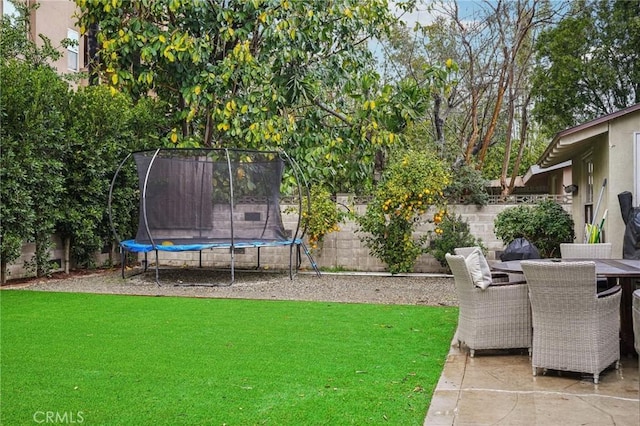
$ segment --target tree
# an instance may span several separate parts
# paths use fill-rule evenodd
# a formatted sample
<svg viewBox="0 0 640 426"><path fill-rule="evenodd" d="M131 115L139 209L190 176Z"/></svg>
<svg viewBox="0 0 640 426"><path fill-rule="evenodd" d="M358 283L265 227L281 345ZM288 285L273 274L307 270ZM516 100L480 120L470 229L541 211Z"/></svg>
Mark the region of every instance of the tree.
<svg viewBox="0 0 640 426"><path fill-rule="evenodd" d="M441 208L447 203L442 190L449 184L450 176L446 163L431 152L408 150L394 153L389 166L386 170L373 198L368 204L365 214L356 218L359 225L359 232L363 233L361 240L369 248L370 254L384 262L392 274L398 273L411 272L418 256L426 251L426 237L415 238L414 234L415 228L429 209L435 207L440 209L434 216L434 222L439 223L445 213Z"/></svg>
<svg viewBox="0 0 640 426"><path fill-rule="evenodd" d="M133 2L118 0L75 0L80 8L79 24L83 33L93 25L98 25L97 37L101 62L96 68L103 79L115 90L124 90L138 97L151 93L170 104L172 127L164 136L166 143L179 145L232 146L247 148L285 148L310 173L310 180L323 180L333 191L365 189L371 181L375 154L398 139L396 133L409 116L395 112L403 93L390 87L381 87L366 41L384 33L395 20L384 0L361 1L345 0L269 1L265 0L212 2L199 1Z"/></svg>
<svg viewBox="0 0 640 426"><path fill-rule="evenodd" d="M46 63L59 56L47 38L42 38L43 44L40 48L28 37L30 33L28 16L34 6L16 4L18 16L11 18L3 16L0 22L0 114L2 121L0 136L2 150L0 154L0 197L2 204L0 211L0 280L3 284L6 279L6 266L20 256L23 243L27 241L35 243L35 257L30 263L39 277L50 270L48 253L51 245L51 236L61 211L55 208L58 198L62 192L62 165L59 154L64 138L64 112L67 108L68 87Z"/></svg>
<svg viewBox="0 0 640 426"><path fill-rule="evenodd" d="M0 45L0 110L1 124L0 179L0 266L2 283L6 280L6 265L19 258L24 242L36 243L35 257L27 263L39 277L50 271L50 250L53 234L58 231L66 241L67 255L72 248L78 264L91 265L96 251L112 238L106 212L108 185L119 162L129 151L146 147L156 142L148 137L164 124L164 116L156 101L146 100L134 106L125 95L112 96L106 87L80 88L78 92L71 91L68 84L46 63L59 55L48 42L40 49L28 36L29 20L24 17L37 5L18 7L18 16L11 19L2 17ZM135 210L137 178L129 175L128 184L116 189L116 204L129 214ZM137 224L124 219L114 225L130 234Z"/></svg>
<svg viewBox="0 0 640 426"><path fill-rule="evenodd" d="M455 144L457 148L452 150L457 157L452 160L456 170L462 162L483 171L487 178L500 178L505 196L512 191L522 160L532 148L530 135L532 128L529 116L531 107L530 72L533 61L533 43L540 29L553 22L560 11L547 0L523 1L501 1L475 1L473 14L464 13L458 2L429 2L429 9L436 17L433 22L421 28L422 34L415 34L411 37L393 34L402 43L391 43L392 53L389 58L401 61L395 68L410 76L419 75L418 66L428 63L456 64L453 76L456 84L443 91L433 93L434 102L430 107L430 121L434 136L442 144ZM502 156L489 155L489 151L501 147ZM493 175L486 174L485 169L493 171Z"/></svg>
<svg viewBox="0 0 640 426"><path fill-rule="evenodd" d="M570 15L556 26L544 31L537 40L537 62L533 84L535 100L534 116L544 125L545 130L551 134L640 102L640 2L624 0L574 0L571 5Z"/></svg>
<svg viewBox="0 0 640 426"><path fill-rule="evenodd" d="M27 241L36 243L36 256L33 263L38 277L49 271L48 255L55 224L63 211L57 208L58 201L63 192L63 168L60 152L64 143L64 113L68 104L68 85L62 81L52 69L46 66L35 67L17 60L3 60L0 69L2 76L0 87L1 91L0 108L3 121L0 131L2 146L0 181L0 196L2 200L1 226L2 242L2 271L4 275L6 265L20 256L23 242Z"/></svg>
<svg viewBox="0 0 640 426"><path fill-rule="evenodd" d="M72 94L65 119L65 141L62 156L65 165L64 182L65 191L57 207L66 213L57 221L56 228L65 242L66 260L72 259L80 266L94 266L94 255L113 239L108 220L106 207L108 203L109 186L119 162L132 151L153 147L153 142L148 135L156 133L165 120L153 115L154 104L144 101L134 107L130 98L121 93L111 94L106 86L80 87ZM138 180L131 179L117 189L115 202L117 206L118 221L127 215L137 213L124 207L128 204L134 204L135 197L130 188L138 188ZM151 117L145 121L145 132L135 133L133 123L137 115L144 117L150 113ZM134 231L130 227L119 230L130 236Z"/></svg>

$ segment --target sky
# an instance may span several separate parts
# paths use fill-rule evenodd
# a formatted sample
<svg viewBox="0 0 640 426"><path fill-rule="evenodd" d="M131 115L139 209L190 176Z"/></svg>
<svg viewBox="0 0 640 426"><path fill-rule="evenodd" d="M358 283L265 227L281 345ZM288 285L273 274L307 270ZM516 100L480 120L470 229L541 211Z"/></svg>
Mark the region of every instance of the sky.
<svg viewBox="0 0 640 426"><path fill-rule="evenodd" d="M402 18L411 29L418 22L423 25L431 23L438 12L436 11L427 11L428 4L433 2L430 0L419 0L416 9L411 13L402 15ZM477 0L457 0L460 17L464 20L473 20L473 16L478 12L482 10L483 5L486 5L487 1ZM390 3L391 7L399 12L402 12L393 5L398 2L392 0ZM455 0L443 0L452 4ZM495 3L497 0L489 0L488 3Z"/></svg>

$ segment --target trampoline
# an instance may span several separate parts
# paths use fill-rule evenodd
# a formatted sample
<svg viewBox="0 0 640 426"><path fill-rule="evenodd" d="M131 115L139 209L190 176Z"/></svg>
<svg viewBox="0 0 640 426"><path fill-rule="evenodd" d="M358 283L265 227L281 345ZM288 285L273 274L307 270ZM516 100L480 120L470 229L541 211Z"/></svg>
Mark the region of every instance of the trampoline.
<svg viewBox="0 0 640 426"><path fill-rule="evenodd" d="M235 282L235 249L258 248L258 268L260 260L260 247L289 247L289 274L291 279L301 265L301 249L305 253L317 275L321 275L313 258L303 242L304 230L301 224L302 199L310 197L302 173L295 162L282 151L260 151L214 148L162 148L158 149L132 152L120 163L112 180L109 193L108 209L111 228L121 251L122 275L125 279L126 253L145 253L144 271L148 270L147 253L155 252L155 282L160 285L158 252L200 251L200 266L202 266L202 250L227 249L230 254L231 283ZM139 200L138 230L134 239L121 239L114 225L112 203L115 185L122 170L133 160L138 178ZM288 232L283 225L280 204L280 193L285 167L289 168L297 202L297 222L294 229Z"/></svg>

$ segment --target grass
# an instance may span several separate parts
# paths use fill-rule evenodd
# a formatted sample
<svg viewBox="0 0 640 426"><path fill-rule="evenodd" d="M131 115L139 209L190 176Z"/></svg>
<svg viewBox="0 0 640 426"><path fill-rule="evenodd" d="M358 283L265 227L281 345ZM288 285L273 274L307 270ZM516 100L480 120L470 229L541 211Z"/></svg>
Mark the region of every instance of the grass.
<svg viewBox="0 0 640 426"><path fill-rule="evenodd" d="M0 292L1 348L1 425L41 424L46 417L66 423L133 425L218 424L239 425L364 424L421 425L442 369L457 320L457 308L306 302L179 298L12 291Z"/></svg>

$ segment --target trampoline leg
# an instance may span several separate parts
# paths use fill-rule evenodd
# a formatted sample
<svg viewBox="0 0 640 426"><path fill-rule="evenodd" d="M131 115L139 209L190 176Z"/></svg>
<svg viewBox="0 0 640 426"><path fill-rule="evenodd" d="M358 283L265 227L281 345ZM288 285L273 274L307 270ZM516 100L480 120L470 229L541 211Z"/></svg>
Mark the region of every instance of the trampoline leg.
<svg viewBox="0 0 640 426"><path fill-rule="evenodd" d="M292 244L291 246L290 244L290 252L289 271L290 279L293 280L293 275L294 277L293 270L293 255L294 245L296 244ZM296 273L297 271L297 265L296 267Z"/></svg>
<svg viewBox="0 0 640 426"><path fill-rule="evenodd" d="M312 267L316 273L316 274L319 278L321 275L317 265L310 252L307 248L305 244L302 242L300 244L303 250L308 258L310 262Z"/></svg>
<svg viewBox="0 0 640 426"><path fill-rule="evenodd" d="M120 248L121 254L121 271L122 277L124 280L125 276L125 266L126 256L126 252L122 247Z"/></svg>
<svg viewBox="0 0 640 426"><path fill-rule="evenodd" d="M157 286L160 287L159 278L159 261L158 250L155 250L155 278Z"/></svg>
<svg viewBox="0 0 640 426"><path fill-rule="evenodd" d="M256 269L260 270L260 263L261 265L260 258L260 247L257 247L257 264Z"/></svg>
<svg viewBox="0 0 640 426"><path fill-rule="evenodd" d="M199 268L202 268L202 250L200 250L199 253Z"/></svg>
<svg viewBox="0 0 640 426"><path fill-rule="evenodd" d="M232 247L230 248L231 260L231 280L230 285L234 283L235 281L235 249L232 244Z"/></svg>

